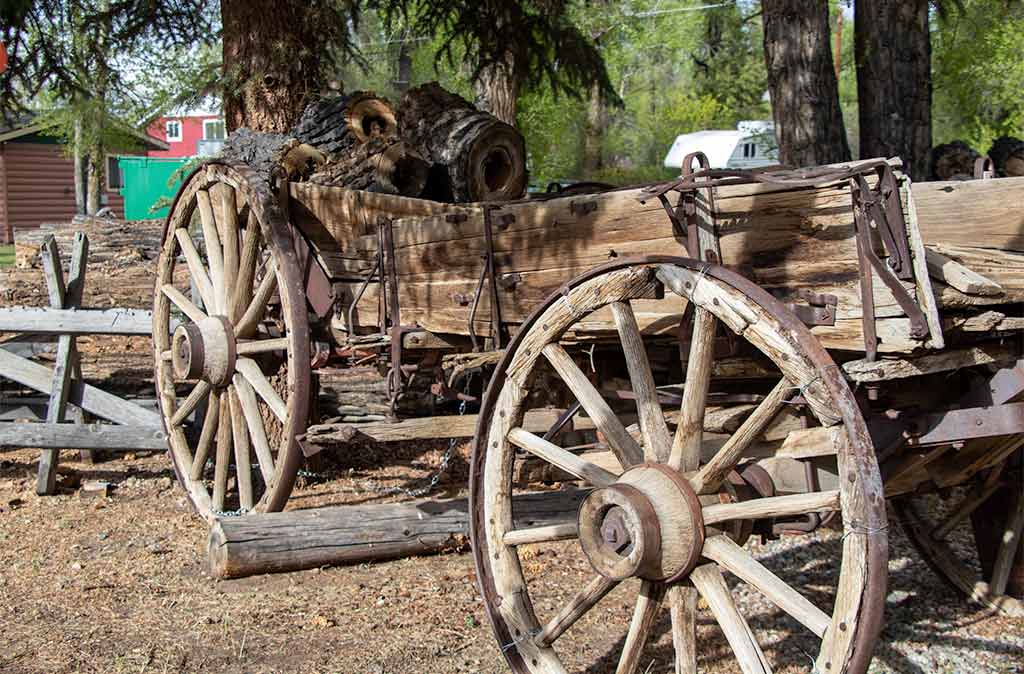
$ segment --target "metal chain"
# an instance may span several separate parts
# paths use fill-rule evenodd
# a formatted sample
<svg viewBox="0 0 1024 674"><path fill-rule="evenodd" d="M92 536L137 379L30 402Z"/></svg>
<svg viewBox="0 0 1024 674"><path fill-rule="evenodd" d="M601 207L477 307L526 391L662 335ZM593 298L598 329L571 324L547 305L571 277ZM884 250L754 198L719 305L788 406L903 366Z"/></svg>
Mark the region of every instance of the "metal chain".
<svg viewBox="0 0 1024 674"><path fill-rule="evenodd" d="M442 457L438 468L424 484L417 488L393 487L382 487L369 483L362 483L364 488L375 493L383 495L402 495L412 498L417 498L430 494L437 486L443 476L447 473L451 460L454 455L457 444L456 438L451 438L448 447ZM459 406L459 416L465 415L467 404L463 399Z"/></svg>

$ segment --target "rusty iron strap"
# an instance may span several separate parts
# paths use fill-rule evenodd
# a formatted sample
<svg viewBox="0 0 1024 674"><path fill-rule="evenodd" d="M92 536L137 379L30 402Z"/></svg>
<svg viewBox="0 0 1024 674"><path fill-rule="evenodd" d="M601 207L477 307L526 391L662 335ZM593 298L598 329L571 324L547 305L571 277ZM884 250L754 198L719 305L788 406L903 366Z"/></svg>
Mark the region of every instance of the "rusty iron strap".
<svg viewBox="0 0 1024 674"><path fill-rule="evenodd" d="M974 439L1010 435L1024 434L1024 402L960 409L922 415L911 418L907 423L911 435L907 444L912 446L952 444Z"/></svg>
<svg viewBox="0 0 1024 674"><path fill-rule="evenodd" d="M487 250L485 263L487 276L489 276L489 280L493 345L493 349L500 350L503 346L503 326L501 317L499 299L497 289L497 280L495 270L492 226L493 212L499 209L499 206L489 206L484 209L484 226L485 242Z"/></svg>

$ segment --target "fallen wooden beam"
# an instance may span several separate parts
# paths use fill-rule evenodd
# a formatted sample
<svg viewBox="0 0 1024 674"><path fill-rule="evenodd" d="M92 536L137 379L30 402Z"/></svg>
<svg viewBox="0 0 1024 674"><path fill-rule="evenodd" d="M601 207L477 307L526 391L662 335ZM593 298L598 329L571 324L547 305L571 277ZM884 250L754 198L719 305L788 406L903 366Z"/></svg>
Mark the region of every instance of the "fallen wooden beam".
<svg viewBox="0 0 1024 674"><path fill-rule="evenodd" d="M0 332L31 334L66 335L113 335L146 336L151 335L152 316L150 311L138 309L69 309L18 307L0 308Z"/></svg>
<svg viewBox="0 0 1024 674"><path fill-rule="evenodd" d="M327 507L218 519L211 528L207 549L207 569L216 578L236 578L257 574L293 571L331 565L356 563L439 552L463 544L468 541L470 521L467 499L445 501L425 500L410 503ZM588 492L584 490L526 493L514 499L515 529L573 522L580 503Z"/></svg>
<svg viewBox="0 0 1024 674"><path fill-rule="evenodd" d="M1020 350L1017 344L987 343L963 349L951 349L913 358L898 358L873 361L862 359L847 362L842 365L842 369L848 378L855 382L875 382L912 377L991 363L1006 363L1016 361L1020 356Z"/></svg>
<svg viewBox="0 0 1024 674"><path fill-rule="evenodd" d="M82 382L78 381L72 383L68 397L68 401L101 418L120 424L156 427L161 427L161 417L158 413L143 408L124 399ZM0 377L7 378L47 395L51 394L53 373L51 369L0 349Z"/></svg>
<svg viewBox="0 0 1024 674"><path fill-rule="evenodd" d="M4 422L0 425L0 449L22 448L103 450L114 451L154 450L161 451L167 448L166 435L162 429L153 427L123 426L96 423L88 424L58 423L32 423Z"/></svg>
<svg viewBox="0 0 1024 674"><path fill-rule="evenodd" d="M968 267L930 248L926 248L926 264L930 276L966 294L989 296L999 295L1003 294L1003 288L996 282L974 271Z"/></svg>

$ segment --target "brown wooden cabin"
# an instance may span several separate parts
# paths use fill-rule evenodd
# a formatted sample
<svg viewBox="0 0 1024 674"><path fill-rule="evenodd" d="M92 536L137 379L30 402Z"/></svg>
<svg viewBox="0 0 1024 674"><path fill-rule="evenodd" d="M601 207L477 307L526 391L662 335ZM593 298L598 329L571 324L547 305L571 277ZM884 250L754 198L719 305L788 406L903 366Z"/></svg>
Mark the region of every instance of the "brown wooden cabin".
<svg viewBox="0 0 1024 674"><path fill-rule="evenodd" d="M11 124L0 123L0 243L13 243L15 230L34 228L45 222L68 222L76 213L73 161L57 138L45 134L43 125L28 117ZM120 193L121 181L115 153L108 155L107 177L103 197L103 204L112 208L119 218L124 216L123 198ZM168 145L159 139L139 133L140 147L116 154L127 155L142 155L149 149L166 150Z"/></svg>

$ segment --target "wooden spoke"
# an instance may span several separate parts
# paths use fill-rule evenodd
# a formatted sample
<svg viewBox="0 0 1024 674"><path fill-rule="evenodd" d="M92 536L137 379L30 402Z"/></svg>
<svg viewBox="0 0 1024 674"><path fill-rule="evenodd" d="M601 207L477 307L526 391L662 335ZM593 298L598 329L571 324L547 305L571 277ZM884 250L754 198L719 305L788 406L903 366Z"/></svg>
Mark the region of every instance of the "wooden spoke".
<svg viewBox="0 0 1024 674"><path fill-rule="evenodd" d="M236 471L236 477L239 495L239 501L242 509L249 510L253 508L254 503L250 454L251 449L247 427L236 392L231 386L228 390Z"/></svg>
<svg viewBox="0 0 1024 674"><path fill-rule="evenodd" d="M713 504L705 507L702 512L705 525L736 519L756 519L776 517L795 516L815 511L839 510L839 490L763 498L739 503Z"/></svg>
<svg viewBox="0 0 1024 674"><path fill-rule="evenodd" d="M716 318L705 309L695 306L694 328L686 371L686 378L680 408L680 414L669 460L669 467L688 472L699 469L702 438L703 421L714 356L714 342L717 326Z"/></svg>
<svg viewBox="0 0 1024 674"><path fill-rule="evenodd" d="M940 541L946 538L955 527L989 499L1002 485L997 481L992 484L986 484L980 491L968 495L952 510L952 514L940 524L933 529L930 535L935 541Z"/></svg>
<svg viewBox="0 0 1024 674"><path fill-rule="evenodd" d="M228 314L233 310L232 299L237 286L239 271L239 231L235 193L235 189L225 184L220 188L221 206L220 237L223 246L224 284L221 289L222 295L219 299L222 314Z"/></svg>
<svg viewBox="0 0 1024 674"><path fill-rule="evenodd" d="M175 236L185 258L187 267L205 306L212 311L216 305L215 300L215 292L200 255L186 227L180 227L175 232Z"/></svg>
<svg viewBox="0 0 1024 674"><path fill-rule="evenodd" d="M239 265L239 270L237 282L233 295L230 319L235 322L241 317L252 298L256 266L260 250L259 245L261 234L259 224L251 213L245 231Z"/></svg>
<svg viewBox="0 0 1024 674"><path fill-rule="evenodd" d="M754 639L745 620L736 607L732 596L718 567L712 563L696 567L690 574L691 581L704 599L721 627L733 651L744 674L770 674L770 670L765 663L763 653Z"/></svg>
<svg viewBox="0 0 1024 674"><path fill-rule="evenodd" d="M657 391L640 330L631 305L627 302L615 302L610 305L623 348L637 406L640 426L645 443L644 452L647 461L667 462L671 450L672 440L657 395Z"/></svg>
<svg viewBox="0 0 1024 674"><path fill-rule="evenodd" d="M214 511L224 511L225 501L227 489L229 464L231 459L233 436L229 399L229 395L221 395L219 402L219 417L215 463L214 487L212 503Z"/></svg>
<svg viewBox="0 0 1024 674"><path fill-rule="evenodd" d="M182 293L172 285L168 283L161 286L161 291L192 321L196 323L200 322L208 316Z"/></svg>
<svg viewBox="0 0 1024 674"><path fill-rule="evenodd" d="M535 643L543 647L549 646L591 609L619 583L599 575L597 575L575 596L546 624L535 638Z"/></svg>
<svg viewBox="0 0 1024 674"><path fill-rule="evenodd" d="M174 414L171 419L171 426L179 426L190 416L202 401L210 394L212 387L207 381L201 380L196 385L189 394L176 409Z"/></svg>
<svg viewBox="0 0 1024 674"><path fill-rule="evenodd" d="M1021 545L1021 537L1024 530L1024 491L1018 495L1016 507L1007 521L993 568L990 586L992 593L997 597L1005 594L1011 568L1017 552Z"/></svg>
<svg viewBox="0 0 1024 674"><path fill-rule="evenodd" d="M574 522L542 526L509 531L504 534L503 539L504 544L512 546L536 543L544 543L572 539L578 537L578 525Z"/></svg>
<svg viewBox="0 0 1024 674"><path fill-rule="evenodd" d="M196 194L199 210L205 246L211 274L211 280L214 290L215 304L207 308L213 313L223 313L223 307L217 303L221 296L225 284L223 254L212 207L209 192L205 190L198 190Z"/></svg>
<svg viewBox="0 0 1024 674"><path fill-rule="evenodd" d="M675 653L675 674L697 674L696 627L696 619L698 595L696 589L689 585L674 585L668 592L672 634Z"/></svg>
<svg viewBox="0 0 1024 674"><path fill-rule="evenodd" d="M241 373L259 396L264 400L271 410L280 421L285 422L287 418L287 407L285 403L274 389L269 381L264 376L257 363L249 358L237 358L236 363L236 370Z"/></svg>
<svg viewBox="0 0 1024 674"><path fill-rule="evenodd" d="M616 475L548 441L517 426L508 433L508 440L517 446L528 451L551 464L596 486L608 486L615 482Z"/></svg>
<svg viewBox="0 0 1024 674"><path fill-rule="evenodd" d="M698 494L715 492L733 468L743 457L745 452L756 439L760 437L764 430L780 411L787 397L793 388L786 378L782 378L768 395L730 437L717 453L700 470L690 481L692 487Z"/></svg>
<svg viewBox="0 0 1024 674"><path fill-rule="evenodd" d="M543 349L543 354L555 369L583 407L599 430L603 433L610 447L624 469L643 462L643 452L636 440L632 437L601 395L564 349L557 344L550 344Z"/></svg>
<svg viewBox="0 0 1024 674"><path fill-rule="evenodd" d="M239 401L258 462L260 471L266 485L271 485L275 469L273 457L266 434L263 420L260 414L255 392L245 378L240 374L236 372L233 379L234 388Z"/></svg>
<svg viewBox="0 0 1024 674"><path fill-rule="evenodd" d="M236 335L240 338L249 336L250 332L254 330L260 320L265 314L266 306L277 287L276 266L272 258L266 267L265 274L254 294L252 299L241 318L235 324Z"/></svg>
<svg viewBox="0 0 1024 674"><path fill-rule="evenodd" d="M220 406L220 392L215 389L211 391L201 432L190 469L190 476L192 480L197 481L201 479L208 459L210 450L217 431Z"/></svg>
<svg viewBox="0 0 1024 674"><path fill-rule="evenodd" d="M706 539L702 554L754 587L775 604L821 638L831 622L830 616L825 613L756 560L746 551L726 536L719 535Z"/></svg>
<svg viewBox="0 0 1024 674"><path fill-rule="evenodd" d="M236 354L240 356L268 352L287 350L289 345L289 337L261 340L241 341L236 344Z"/></svg>
<svg viewBox="0 0 1024 674"><path fill-rule="evenodd" d="M628 634L625 641L616 672L616 674L633 674L638 671L642 654L665 592L665 585L644 580L641 586L641 590L634 611Z"/></svg>

